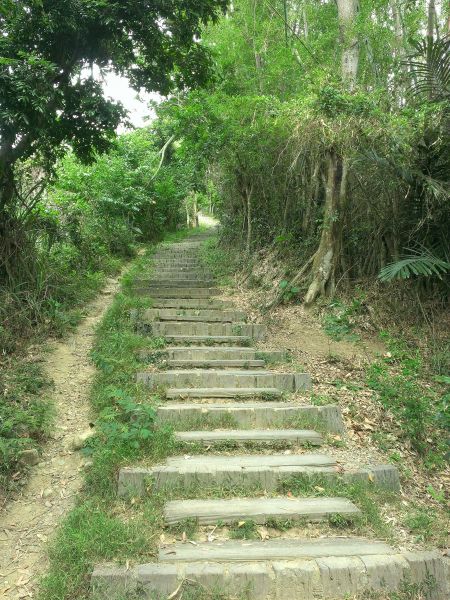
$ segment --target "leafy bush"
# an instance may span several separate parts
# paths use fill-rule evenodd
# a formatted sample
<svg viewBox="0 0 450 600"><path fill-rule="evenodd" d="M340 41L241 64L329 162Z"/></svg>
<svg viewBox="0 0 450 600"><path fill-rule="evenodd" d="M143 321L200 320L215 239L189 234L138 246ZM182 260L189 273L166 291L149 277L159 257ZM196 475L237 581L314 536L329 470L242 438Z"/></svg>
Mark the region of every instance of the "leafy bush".
<svg viewBox="0 0 450 600"><path fill-rule="evenodd" d="M39 327L59 333L76 322L76 314L69 312L93 296L103 283L105 276L118 270L120 260L134 256L136 242L158 240L167 229L175 229L179 222L181 200L174 185L152 179L159 161L155 140L147 129L120 136L110 153L99 156L91 166L82 165L71 153L62 160L56 172L55 181L24 223L23 237L15 242L23 247L21 263L3 284L0 293L0 350L8 353L13 352L21 338L28 336Z"/></svg>

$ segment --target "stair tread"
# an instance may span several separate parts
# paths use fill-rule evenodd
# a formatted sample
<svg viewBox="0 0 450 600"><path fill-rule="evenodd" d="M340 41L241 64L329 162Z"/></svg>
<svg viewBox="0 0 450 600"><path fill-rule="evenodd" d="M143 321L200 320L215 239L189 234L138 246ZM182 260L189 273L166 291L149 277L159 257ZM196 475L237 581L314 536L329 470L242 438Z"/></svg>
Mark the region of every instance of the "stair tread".
<svg viewBox="0 0 450 600"><path fill-rule="evenodd" d="M251 429L247 430L241 429L222 429L224 430L200 431L182 431L175 433L175 437L180 441L272 441L309 441L318 443L322 443L322 436L318 433L312 430L288 429Z"/></svg>
<svg viewBox="0 0 450 600"><path fill-rule="evenodd" d="M327 455L312 453L307 453L303 454L272 454L268 455L256 454L227 456L217 455L210 456L206 455L194 455L187 459L184 457L171 457L167 458L164 464L154 468L159 469L168 467L172 469L179 469L180 473L188 471L201 471L208 472L219 469L224 470L237 469L244 470L248 469L281 468L294 466L311 467L331 467L334 469L337 465L335 459Z"/></svg>
<svg viewBox="0 0 450 600"><path fill-rule="evenodd" d="M197 359L168 359L167 364L171 366L189 366L201 368L202 366L207 367L223 366L224 367L235 367L239 366L243 367L247 366L258 367L265 367L265 360L247 359L243 359L203 359L205 360Z"/></svg>
<svg viewBox="0 0 450 600"><path fill-rule="evenodd" d="M163 372L173 375L186 375L193 374L197 376L206 375L210 375L216 373L220 374L224 371L220 370L208 369L188 369L184 370L174 369L169 369ZM258 377L264 375L276 375L281 373L276 371L266 370L249 370L251 369L243 371L239 370L234 371L232 370L226 371L227 375L234 375L238 376L249 375L257 375ZM281 375L294 375L294 372L282 372Z"/></svg>
<svg viewBox="0 0 450 600"><path fill-rule="evenodd" d="M263 525L270 518L292 519L307 518L312 521L317 521L325 519L330 515L335 514L354 516L362 513L349 499L338 497L306 498L282 498L241 498L200 500L196 499L188 500L179 500L167 502L164 507L164 516L166 524L170 525L186 519L196 519L201 524L214 524L220 521L229 524L234 522L248 519Z"/></svg>
<svg viewBox="0 0 450 600"><path fill-rule="evenodd" d="M248 336L234 336L212 335L164 335L165 339L171 341L175 341L180 340L198 342L202 341L233 342L251 341L251 338Z"/></svg>
<svg viewBox="0 0 450 600"><path fill-rule="evenodd" d="M216 540L212 542L203 542L193 545L178 542L159 549L159 560L163 562L190 561L237 561L241 562L254 561L312 559L322 557L333 557L379 555L394 555L396 551L383 542L361 538L349 537L332 537L316 539L304 538L257 540Z"/></svg>
<svg viewBox="0 0 450 600"><path fill-rule="evenodd" d="M201 397L205 398L220 397L225 397L260 396L264 394L268 394L281 397L282 393L278 388L266 388L262 387L258 388L254 387L248 388L243 387L241 388L212 388L170 388L166 390L166 397L168 398L181 396L190 397Z"/></svg>
<svg viewBox="0 0 450 600"><path fill-rule="evenodd" d="M202 403L187 403L167 402L163 405L159 406L158 410L166 411L184 409L182 410L197 409L206 412L213 410L222 410L237 411L257 409L280 409L284 410L289 409L320 410L326 407L335 406L334 404L320 406L310 405L306 405L294 403L276 401L272 402L258 401L260 402L232 403L210 403L206 404Z"/></svg>

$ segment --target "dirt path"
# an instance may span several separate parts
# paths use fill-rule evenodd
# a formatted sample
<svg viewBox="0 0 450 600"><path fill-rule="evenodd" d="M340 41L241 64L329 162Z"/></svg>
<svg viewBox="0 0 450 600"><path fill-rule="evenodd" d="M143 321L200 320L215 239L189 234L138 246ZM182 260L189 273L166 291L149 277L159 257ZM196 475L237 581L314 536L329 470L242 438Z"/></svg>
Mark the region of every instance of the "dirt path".
<svg viewBox="0 0 450 600"><path fill-rule="evenodd" d="M64 341L52 344L51 351L44 357L44 366L54 383L53 397L57 414L53 437L45 447L40 463L33 470L31 477L21 496L9 505L0 516L0 597L10 600L34 597L37 580L46 568L46 543L62 518L72 506L76 495L82 485L85 460L79 452L73 450L74 444L89 428L90 409L89 402L89 389L95 369L88 356L92 347L94 331L117 291L119 278L108 280L106 287L96 299L86 307L86 316L75 332Z"/></svg>

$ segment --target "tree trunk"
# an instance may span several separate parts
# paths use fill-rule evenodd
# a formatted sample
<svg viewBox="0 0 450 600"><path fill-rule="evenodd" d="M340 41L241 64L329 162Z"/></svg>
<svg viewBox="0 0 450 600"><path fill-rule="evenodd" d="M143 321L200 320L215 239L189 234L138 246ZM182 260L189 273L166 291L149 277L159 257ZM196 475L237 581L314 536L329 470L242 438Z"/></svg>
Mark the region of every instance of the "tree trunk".
<svg viewBox="0 0 450 600"><path fill-rule="evenodd" d="M340 33L340 40L342 48L341 61L341 72L343 81L350 90L354 88L356 81L359 59L359 48L358 39L355 30L356 18L359 8L358 0L337 0L338 14Z"/></svg>
<svg viewBox="0 0 450 600"><path fill-rule="evenodd" d="M319 294L325 295L329 290L329 280L334 281L334 266L336 259L336 244L338 240L338 224L340 197L343 192L342 187L343 164L341 158L332 150L327 157L327 172L325 190L325 195L324 218L320 243L314 258L312 269L313 279L310 285L304 301L307 305L312 303Z"/></svg>
<svg viewBox="0 0 450 600"><path fill-rule="evenodd" d="M246 250L249 254L251 249L252 235L252 205L251 201L253 190L253 184L250 188L246 185L245 192L246 205L247 217L247 227Z"/></svg>
<svg viewBox="0 0 450 600"><path fill-rule="evenodd" d="M435 2L434 0L430 0L428 7L427 37L427 62L431 62L431 55L433 46L434 36L434 27L436 20L436 13ZM430 71L429 79L428 92L428 98L431 102L433 99L434 89L433 80L432 76Z"/></svg>

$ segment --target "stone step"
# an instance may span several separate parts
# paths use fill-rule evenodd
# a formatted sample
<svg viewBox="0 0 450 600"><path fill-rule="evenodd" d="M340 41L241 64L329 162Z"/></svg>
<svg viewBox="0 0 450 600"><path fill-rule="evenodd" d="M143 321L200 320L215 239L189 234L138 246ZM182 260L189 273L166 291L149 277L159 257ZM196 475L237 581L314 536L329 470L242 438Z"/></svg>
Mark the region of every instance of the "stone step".
<svg viewBox="0 0 450 600"><path fill-rule="evenodd" d="M190 544L176 543L164 548L160 548L158 559L165 563L196 561L220 562L232 562L286 560L312 559L326 557L396 555L395 550L382 541L376 541L363 538L344 537L306 538L277 538L266 540L217 540L210 542L199 543L194 546Z"/></svg>
<svg viewBox="0 0 450 600"><path fill-rule="evenodd" d="M282 396L282 391L276 388L170 388L166 390L166 398L186 399L197 398L211 399L218 398L230 398L235 399L244 398L262 398L266 397L271 399Z"/></svg>
<svg viewBox="0 0 450 600"><path fill-rule="evenodd" d="M225 486L232 489L234 485L240 494L244 490L251 490L256 488L270 492L276 491L282 481L294 476L307 476L311 475L354 482L356 481L378 486L394 491L400 490L398 469L391 465L382 465L354 470L346 469L337 463L335 459L327 455L310 453L298 454L276 454L226 455L196 455L185 457L173 457L166 459L165 463L151 467L125 467L119 471L118 490L119 496L145 496L148 481L152 482L151 489L159 489L167 487L176 487L184 490Z"/></svg>
<svg viewBox="0 0 450 600"><path fill-rule="evenodd" d="M172 360L170 359L165 362L171 368L182 368L191 369L195 368L202 369L233 368L251 369L258 368L265 368L265 360L238 360L227 359L219 360L221 359L205 360Z"/></svg>
<svg viewBox="0 0 450 600"><path fill-rule="evenodd" d="M206 346L211 346L224 344L229 345L234 344L238 347L242 346L246 347L250 346L253 339L247 336L219 335L165 335L164 338L168 343L179 344L192 344L196 346L203 344Z"/></svg>
<svg viewBox="0 0 450 600"><path fill-rule="evenodd" d="M384 597L394 597L395 591L405 586L425 585L431 580L437 583L427 596L428 600L448 600L447 568L439 552L421 551L398 553L384 543L365 539L340 537L315 539L307 538L241 541L217 541L196 544L178 543L161 548L158 563L141 564L131 568L127 565L97 565L90 580L93 592L99 600L114 600L139 594L139 598L176 598L173 593L187 589L199 596L218 589L233 597L249 600L315 600L319 598L341 600L361 594L367 598L380 591Z"/></svg>
<svg viewBox="0 0 450 600"><path fill-rule="evenodd" d="M166 266L172 268L191 268L189 267L198 268L205 268L205 267L198 258L176 258L166 257L168 258L160 257L154 257L151 264L155 267L162 267Z"/></svg>
<svg viewBox="0 0 450 600"><path fill-rule="evenodd" d="M317 522L322 521L333 515L339 515L349 518L358 516L362 513L351 501L344 498L334 497L308 498L245 498L194 500L179 500L167 502L164 507L164 518L166 525L173 525L187 519L194 519L199 525L215 525L219 522L226 524L231 524L241 521L250 520L257 524L265 524L272 519L281 519L285 521L294 521L305 520L309 522Z"/></svg>
<svg viewBox="0 0 450 600"><path fill-rule="evenodd" d="M172 360L263 360L267 362L280 362L285 361L287 357L287 353L283 351L261 351L250 348L245 348L233 346L229 347L219 346L214 347L200 346L190 346L182 347L179 346L175 347L169 347L165 348L168 358Z"/></svg>
<svg viewBox="0 0 450 600"><path fill-rule="evenodd" d="M322 445L323 439L320 434L312 430L286 429L262 429L242 430L220 429L222 430L204 431L183 431L175 433L175 437L178 441L188 443L201 443L207 445L226 442L237 443L237 444L250 442L257 443L265 443L308 444L318 446Z"/></svg>
<svg viewBox="0 0 450 600"><path fill-rule="evenodd" d="M232 303L228 301L217 300L212 298L198 299L185 299L181 298L177 299L161 299L159 298L154 300L152 304L153 308L169 308L186 309L190 308L199 309L209 309L218 310L227 309L232 307Z"/></svg>
<svg viewBox="0 0 450 600"><path fill-rule="evenodd" d="M165 279L155 276L151 279L136 279L134 285L141 287L148 287L152 288L156 287L161 288L167 287L168 288L174 287L181 288L208 288L214 286L214 281L210 279L177 279L169 278Z"/></svg>
<svg viewBox="0 0 450 600"><path fill-rule="evenodd" d="M178 258L182 259L191 258L195 258L200 259L200 252L198 251L198 247L176 246L172 246L174 247L160 248L153 256L153 258Z"/></svg>
<svg viewBox="0 0 450 600"><path fill-rule="evenodd" d="M150 268L153 270L159 269L163 269L169 272L178 273L188 272L197 273L211 273L210 269L199 261L193 260L189 262L184 261L180 262L172 261L167 262L162 260L153 261Z"/></svg>
<svg viewBox="0 0 450 600"><path fill-rule="evenodd" d="M264 325L244 322L234 323L185 322L167 321L161 322L155 321L150 325L153 335L158 336L169 336L173 335L188 336L246 336L256 340L263 339L267 333L267 329Z"/></svg>
<svg viewBox="0 0 450 600"><path fill-rule="evenodd" d="M152 265L157 266L167 266L176 268L180 267L184 267L207 268L203 264L198 257L187 258L178 257L180 258L172 257L167 257L160 256L156 257L152 257Z"/></svg>
<svg viewBox="0 0 450 600"><path fill-rule="evenodd" d="M230 426L245 429L255 428L282 427L295 421L298 427L302 422L302 418L307 424L313 423L321 426L326 430L332 433L343 434L345 431L340 408L336 405L314 406L280 402L243 402L238 403L221 404L187 403L167 403L158 407L157 416L159 422L169 424L179 430L183 430L186 424L202 420L214 427L215 423L228 422Z"/></svg>
<svg viewBox="0 0 450 600"><path fill-rule="evenodd" d="M155 279L159 281L164 280L176 281L181 280L205 280L212 281L213 277L211 274L203 270L186 270L179 268L167 269L155 268L149 275L148 277L143 277L142 280ZM135 283L139 283L142 279L138 279Z"/></svg>
<svg viewBox="0 0 450 600"><path fill-rule="evenodd" d="M195 388L239 388L252 388L256 389L265 388L273 388L284 391L293 392L300 390L311 389L311 377L305 373L288 373L258 370L231 370L193 369L191 370L170 370L159 372L142 372L137 374L137 381L152 387L165 387L194 388L190 391L195 393Z"/></svg>
<svg viewBox="0 0 450 600"><path fill-rule="evenodd" d="M156 321L181 321L204 322L244 322L246 319L246 314L240 311L196 309L192 308L188 309L183 309L169 308L163 309L151 308L145 310L140 313L139 318L146 323Z"/></svg>
<svg viewBox="0 0 450 600"><path fill-rule="evenodd" d="M146 296L156 298L163 298L167 299L174 298L184 298L188 299L207 298L220 294L220 290L216 288L186 288L173 286L175 287L134 287L133 292L137 295Z"/></svg>

